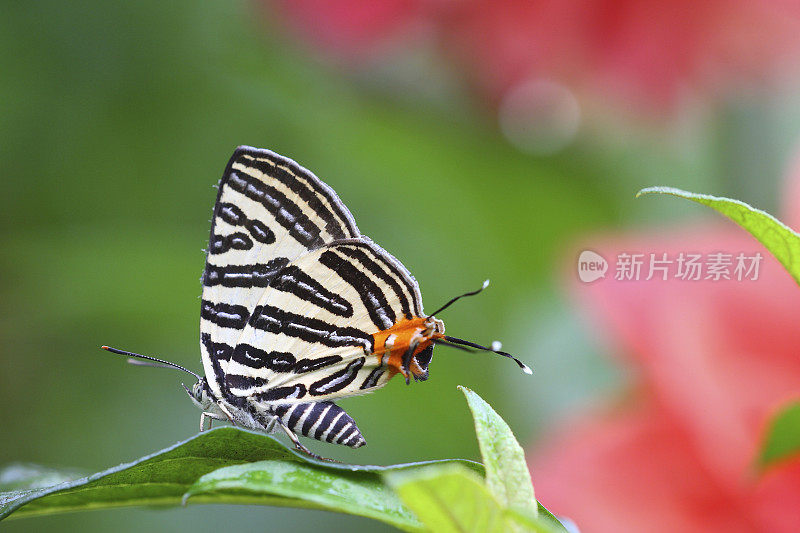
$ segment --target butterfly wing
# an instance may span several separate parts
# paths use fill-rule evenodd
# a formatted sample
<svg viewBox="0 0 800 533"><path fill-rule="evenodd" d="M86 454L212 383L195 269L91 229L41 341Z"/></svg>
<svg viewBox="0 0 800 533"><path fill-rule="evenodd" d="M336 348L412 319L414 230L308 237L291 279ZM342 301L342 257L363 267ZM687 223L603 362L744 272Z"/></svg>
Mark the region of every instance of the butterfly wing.
<svg viewBox="0 0 800 533"><path fill-rule="evenodd" d="M335 240L356 238L360 235L352 216L333 191L310 172L291 160L267 150L239 146L234 153L224 171L214 209L205 269L202 277L203 287L201 309L201 354L206 377L212 391L219 399L224 397L227 366L235 346L265 289L276 274L300 256Z"/></svg>
<svg viewBox="0 0 800 533"><path fill-rule="evenodd" d="M399 261L366 238L338 241L302 255L274 276L258 302L234 349L227 368L226 383L230 393L240 398L245 397L255 405L317 401L364 393L384 385L392 375L382 360L383 354L373 354L374 334L390 328L399 320L422 315L421 299L417 283Z"/></svg>

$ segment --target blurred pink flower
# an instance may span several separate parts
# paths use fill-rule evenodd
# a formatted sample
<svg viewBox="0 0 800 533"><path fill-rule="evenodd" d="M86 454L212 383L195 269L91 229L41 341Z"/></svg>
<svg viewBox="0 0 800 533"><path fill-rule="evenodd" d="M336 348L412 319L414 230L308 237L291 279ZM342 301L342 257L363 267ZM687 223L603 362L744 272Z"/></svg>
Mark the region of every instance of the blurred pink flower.
<svg viewBox="0 0 800 533"><path fill-rule="evenodd" d="M413 21L419 20L421 3L417 0L387 0L383 1L347 0L341 1L319 0L287 0L278 3L281 9L287 16L289 23L306 39L326 53L332 53L354 60L360 60L367 56L373 55L376 47L390 40L395 34L411 25Z"/></svg>
<svg viewBox="0 0 800 533"><path fill-rule="evenodd" d="M689 227L664 233L649 232L596 239L590 245L610 260L622 252L646 254L641 280L617 281L610 270L605 279L589 284L571 283L572 292L611 349L634 373L638 389L622 404L583 416L544 443L529 457L538 496L544 505L575 520L584 532L758 532L796 532L800 526L800 459L776 466L760 477L754 463L769 419L784 402L800 397L800 288L766 250L742 230L729 223ZM764 257L757 280L686 281L677 279L645 281L649 254L714 253L719 252L752 255L759 250ZM788 185L787 206L798 209L800 172ZM795 211L787 222L796 222L800 213ZM660 201L651 197L640 201Z"/></svg>
<svg viewBox="0 0 800 533"><path fill-rule="evenodd" d="M481 91L496 105L513 88L532 79L547 79L569 86L574 92L596 94L626 105L642 104L655 109L668 108L679 100L685 90L711 91L717 86L782 72L797 58L800 47L800 3L762 0L709 0L701 3L689 0L493 0L454 1L436 0L390 0L383 2L360 0L337 2L318 0L283 1L278 3L290 22L303 36L327 52L359 61L390 37L405 33L412 39L418 27L430 28L437 42L465 68Z"/></svg>

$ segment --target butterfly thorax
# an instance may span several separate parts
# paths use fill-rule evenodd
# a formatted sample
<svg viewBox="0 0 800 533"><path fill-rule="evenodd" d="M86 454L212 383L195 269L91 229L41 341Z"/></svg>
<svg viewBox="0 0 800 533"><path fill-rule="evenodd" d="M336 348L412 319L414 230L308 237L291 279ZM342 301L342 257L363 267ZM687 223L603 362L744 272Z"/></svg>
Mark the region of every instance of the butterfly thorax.
<svg viewBox="0 0 800 533"><path fill-rule="evenodd" d="M432 354L433 341L438 338L442 338L444 334L444 325L442 321L432 317L415 317L410 319L402 318L391 327L374 334L374 353L382 364L388 367L392 377L398 373L405 376L407 383L412 375L415 380L425 381L428 377L428 366L431 360Z"/></svg>
<svg viewBox="0 0 800 533"><path fill-rule="evenodd" d="M268 411L260 412L253 409L248 405L238 405L216 397L208 386L205 378L201 378L192 388L187 390L192 401L203 411L204 415L214 419L223 420L228 420L236 425L250 429L269 432L273 429L273 423L274 415Z"/></svg>

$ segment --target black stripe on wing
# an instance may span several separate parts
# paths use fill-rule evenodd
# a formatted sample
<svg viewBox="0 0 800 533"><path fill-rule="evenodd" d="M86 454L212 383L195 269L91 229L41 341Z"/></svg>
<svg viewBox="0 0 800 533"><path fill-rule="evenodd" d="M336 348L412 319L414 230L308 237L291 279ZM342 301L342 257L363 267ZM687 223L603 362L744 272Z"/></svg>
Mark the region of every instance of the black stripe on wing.
<svg viewBox="0 0 800 533"><path fill-rule="evenodd" d="M386 367L380 366L370 372L370 373L359 388L361 390L363 390L376 387L378 382L384 373Z"/></svg>
<svg viewBox="0 0 800 533"><path fill-rule="evenodd" d="M408 298L394 277L390 275L378 264L367 256L367 254L360 248L342 246L337 248L338 251L356 261L376 277L391 288L397 296L400 302L402 311L406 319L411 319L412 316ZM382 261L384 267L389 267L386 261ZM414 293L410 291L412 298ZM367 245L363 248L369 248ZM404 277L398 276L402 279Z"/></svg>
<svg viewBox="0 0 800 533"><path fill-rule="evenodd" d="M235 205L231 203L221 203L217 210L218 216L224 221L233 226L241 226L247 229L252 238L261 243L266 244L271 244L275 242L275 235L270 228L266 226L263 222L256 219L250 219Z"/></svg>
<svg viewBox="0 0 800 533"><path fill-rule="evenodd" d="M246 288L257 287L267 287L277 273L281 271L289 262L288 258L280 257L271 260L265 264L232 265L226 266L218 266L208 263L203 276L203 282L204 286L242 287Z"/></svg>
<svg viewBox="0 0 800 533"><path fill-rule="evenodd" d="M389 304L385 295L381 288L355 264L347 260L329 248L319 256L319 262L332 270L356 290L374 325L381 331L389 328L396 322L396 314Z"/></svg>
<svg viewBox="0 0 800 533"><path fill-rule="evenodd" d="M359 371L363 366L365 362L365 357L360 357L350 363L344 368L325 377L315 382L308 388L308 392L313 396L320 396L332 394L345 388L355 380Z"/></svg>
<svg viewBox="0 0 800 533"><path fill-rule="evenodd" d="M233 157L241 164L251 166L263 173L272 177L287 187L312 209L318 217L326 222L325 230L335 239L341 239L357 237L359 233L351 215L333 190L318 179L315 175L292 160L266 150L261 150L245 147L239 147Z"/></svg>
<svg viewBox="0 0 800 533"><path fill-rule="evenodd" d="M303 398L306 394L306 387L301 383L272 389L252 395L251 398L256 401L271 402L283 400L291 400Z"/></svg>
<svg viewBox="0 0 800 533"><path fill-rule="evenodd" d="M277 373L284 373L289 372L295 367L296 359L293 354L287 352L263 350L245 343L240 343L233 349L230 360L256 371L268 370ZM254 396L254 390L268 385L269 379L258 375L254 376L233 373L229 370L225 377L226 388L238 390L233 395L240 397L247 397ZM283 387L268 391L263 391L259 397L263 399L285 399L291 396L301 397L306 394L305 387L301 390L291 387Z"/></svg>
<svg viewBox="0 0 800 533"><path fill-rule="evenodd" d="M294 356L287 352L265 351L246 344L239 344L233 351L231 360L257 371L267 369L274 372L283 374L291 372L298 374L313 372L340 362L344 359L337 355L328 356L312 359L303 359L296 361ZM254 396L255 389L268 385L269 381L266 377L236 374L229 371L225 376L225 383L228 389L235 389L239 392L231 393L238 397L247 397ZM291 386L281 388L279 392L263 391L259 398L285 399L287 395L293 394L295 389Z"/></svg>
<svg viewBox="0 0 800 533"><path fill-rule="evenodd" d="M294 367L296 362L295 356L289 352L273 351L267 351L245 343L242 343L237 345L233 351L232 360L242 365L255 369L267 369L276 372L283 373L291 371Z"/></svg>
<svg viewBox="0 0 800 533"><path fill-rule="evenodd" d="M278 405L273 410L273 414L279 418L284 425L297 434L323 441L345 445L355 448L363 446L366 442L357 427L354 420L340 407L334 403L329 401L299 403L288 405Z"/></svg>
<svg viewBox="0 0 800 533"><path fill-rule="evenodd" d="M253 241L247 234L240 232L236 232L228 235L222 235L216 234L211 236L209 243L209 254L215 255L225 253L232 249L241 251L253 248Z"/></svg>
<svg viewBox="0 0 800 533"><path fill-rule="evenodd" d="M294 239L310 250L318 247L324 243L321 234L322 230L313 222L307 216L298 205L288 199L286 195L272 186L268 185L258 178L241 171L232 171L227 180L227 186L263 206L272 216L278 224L285 228Z"/></svg>
<svg viewBox="0 0 800 533"><path fill-rule="evenodd" d="M369 251L376 261L385 267L401 281L412 301L413 307L412 314L415 316L423 316L422 305L417 282L404 266L399 261L377 245L371 241L363 243L358 248Z"/></svg>
<svg viewBox="0 0 800 533"><path fill-rule="evenodd" d="M225 377L226 383L228 389L234 389L248 391L252 389L266 386L270 382L267 378L256 376L247 376L227 373Z"/></svg>
<svg viewBox="0 0 800 533"><path fill-rule="evenodd" d="M302 359L297 362L291 370L295 373L305 373L315 371L342 361L342 357L337 355L333 355L312 359Z"/></svg>
<svg viewBox="0 0 800 533"><path fill-rule="evenodd" d="M295 265L290 265L279 272L270 284L272 289L290 293L303 300L311 303L335 315L348 318L353 316L353 308L350 303L339 295L332 292Z"/></svg>
<svg viewBox="0 0 800 533"><path fill-rule="evenodd" d="M372 336L359 329L347 326L339 326L267 305L260 305L255 308L249 321L249 325L254 328L273 333L281 333L288 336L298 338L307 342L318 343L328 347L361 346L371 354L374 347L374 340Z"/></svg>
<svg viewBox="0 0 800 533"><path fill-rule="evenodd" d="M244 328L247 323L250 314L245 306L220 303L215 304L205 300L201 301L201 317L221 327L231 328L240 330Z"/></svg>
<svg viewBox="0 0 800 533"><path fill-rule="evenodd" d="M213 379L218 386L224 396L228 397L226 382L226 376L220 365L220 361L229 361L234 348L224 343L217 343L212 341L210 333L201 333L201 342L207 353L213 369L214 375L210 376L206 375L206 379L209 381Z"/></svg>
<svg viewBox="0 0 800 533"><path fill-rule="evenodd" d="M227 164L219 184L209 237L209 258L215 253L232 248L244 249L248 242L241 237L243 233L236 236L220 236L216 234L218 219L238 227L245 227L253 240L266 244L275 243L275 233L267 224L268 220L247 217L239 207L230 202L223 202L222 198L229 187L261 203L277 222L285 227L303 244L310 249L321 245L320 228L309 220L300 207L257 177L239 175L234 169L234 165L257 170L265 174L267 181L271 179L291 190L325 225L324 229L331 239L356 238L359 233L352 216L333 190L321 181L312 173L291 160L268 150L240 146L234 152ZM204 278L206 285L220 284L233 287L266 286L270 280L263 274L261 265L253 265L252 285L245 285L251 281L234 275L225 277L218 266L208 265ZM231 271L232 275L245 273Z"/></svg>

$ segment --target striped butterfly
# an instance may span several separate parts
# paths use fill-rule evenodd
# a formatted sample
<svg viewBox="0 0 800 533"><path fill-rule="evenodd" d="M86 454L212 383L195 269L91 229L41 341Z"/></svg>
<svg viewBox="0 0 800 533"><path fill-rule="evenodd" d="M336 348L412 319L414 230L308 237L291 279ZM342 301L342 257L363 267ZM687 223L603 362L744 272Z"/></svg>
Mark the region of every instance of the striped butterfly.
<svg viewBox="0 0 800 533"><path fill-rule="evenodd" d="M424 315L418 283L398 260L359 232L351 214L333 190L304 167L271 151L242 146L234 152L219 184L202 282L200 345L204 377L168 361L103 346L109 351L128 356L131 363L178 368L198 378L192 389L184 387L192 400L201 410L200 429L204 430L208 419L226 420L235 425L265 432L284 431L299 450L317 457L299 442L298 435L357 448L366 443L354 420L333 400L371 392L385 385L397 373L409 380L427 380L434 344L491 351L513 359L528 374L531 369L493 343L490 348L444 334L444 322L434 317L461 297L477 294L482 288L454 298L431 315Z"/></svg>

